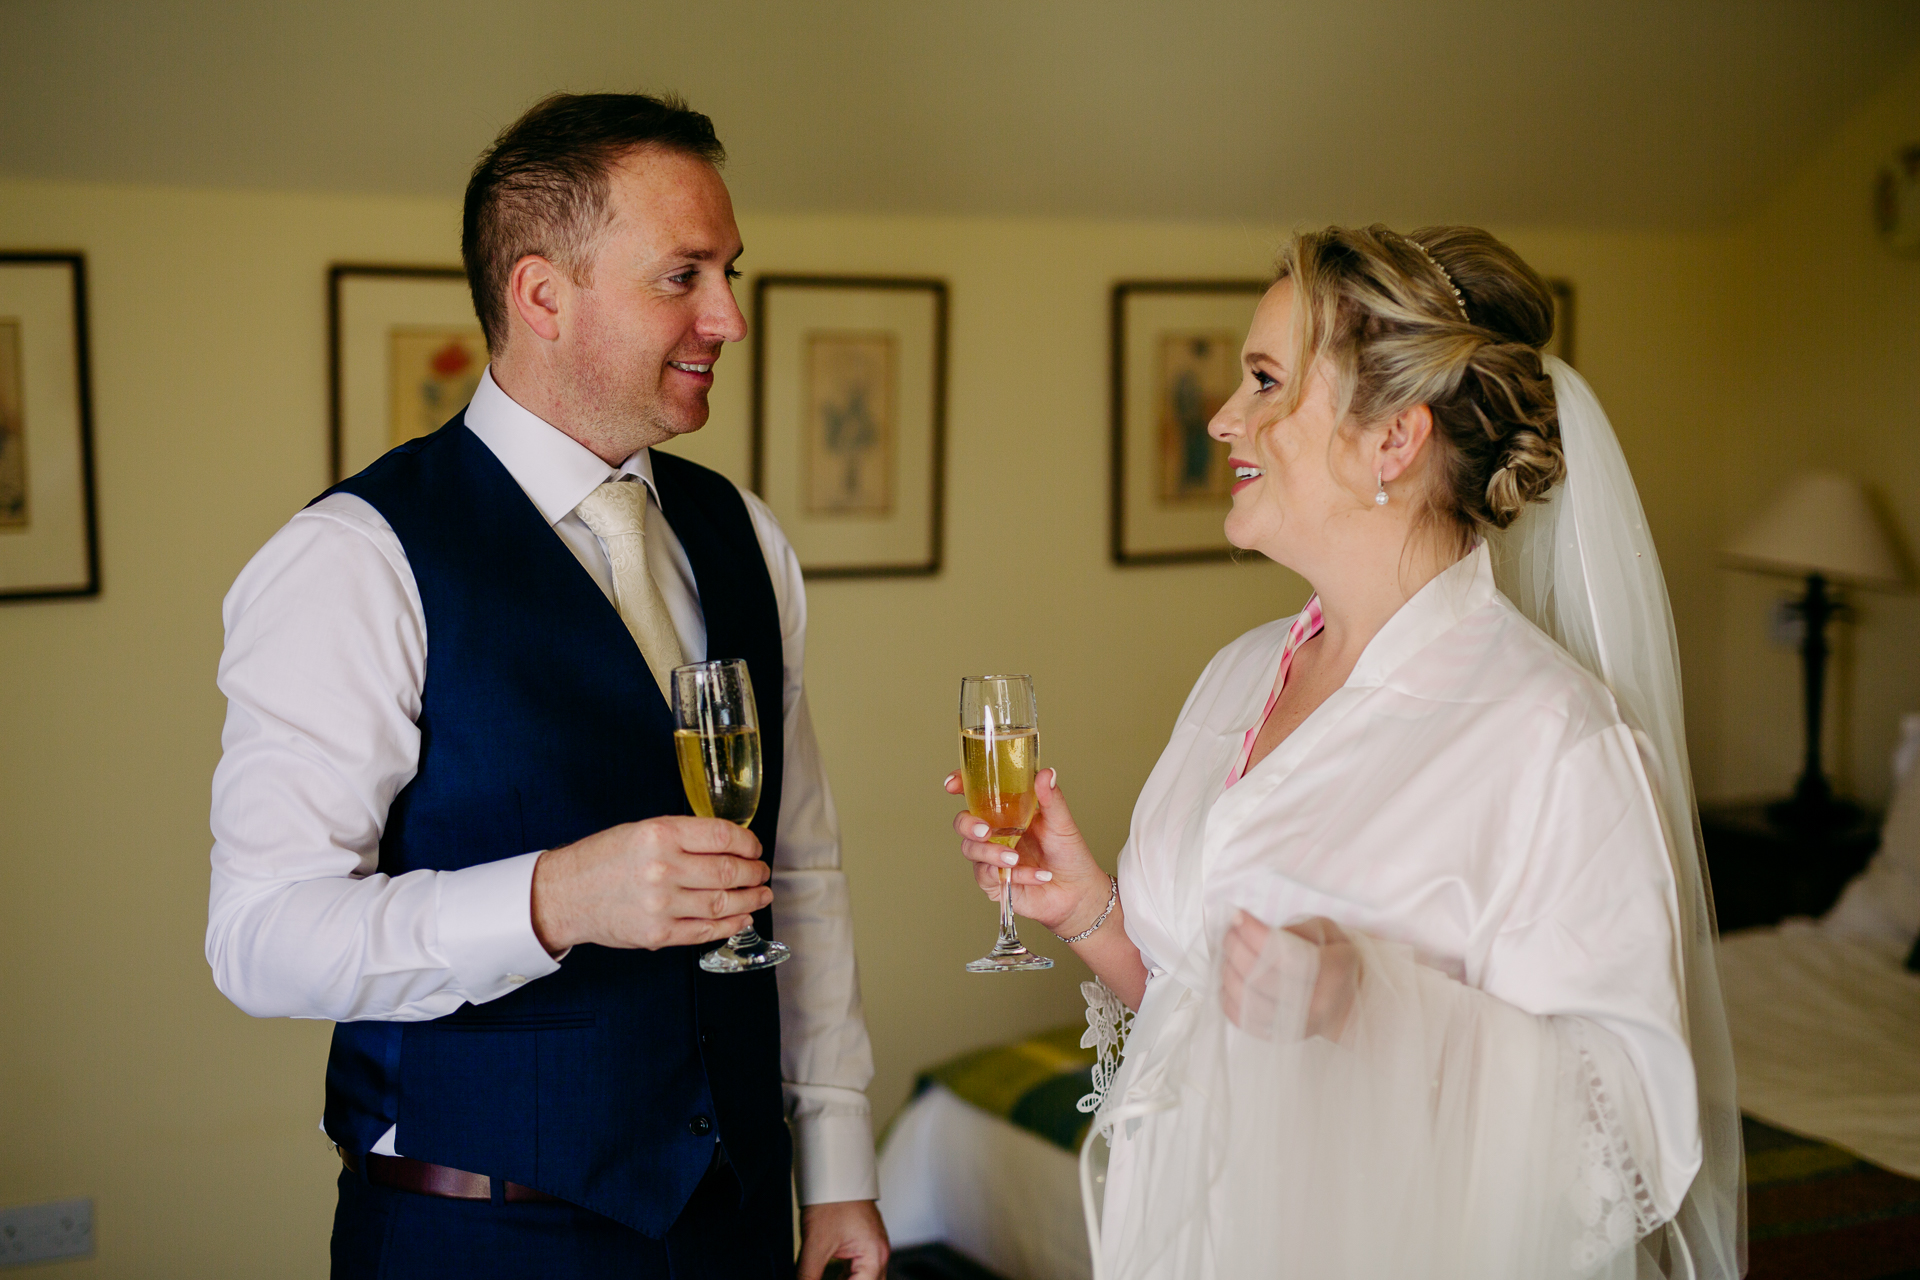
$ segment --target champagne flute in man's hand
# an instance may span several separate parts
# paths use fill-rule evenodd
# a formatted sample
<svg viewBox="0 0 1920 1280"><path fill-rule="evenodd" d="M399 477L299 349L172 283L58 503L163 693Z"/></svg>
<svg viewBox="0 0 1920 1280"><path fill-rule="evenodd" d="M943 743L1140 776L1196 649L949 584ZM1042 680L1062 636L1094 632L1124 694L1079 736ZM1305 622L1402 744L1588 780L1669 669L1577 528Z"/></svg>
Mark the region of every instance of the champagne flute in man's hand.
<svg viewBox="0 0 1920 1280"><path fill-rule="evenodd" d="M752 822L760 798L762 754L756 707L747 664L740 659L695 663L675 668L672 673L675 744L683 787L697 816L722 818L744 827ZM751 925L699 959L702 970L715 973L735 973L776 966L790 957L790 949L784 943L762 939Z"/></svg>
<svg viewBox="0 0 1920 1280"><path fill-rule="evenodd" d="M986 839L1015 849L1039 808L1035 785L1038 747L1037 708L1029 675L963 677L959 710L962 777L969 810L990 828ZM1013 916L1011 871L1001 869L1000 936L989 954L966 965L968 972L985 973L1052 968L1052 959L1030 952L1019 939Z"/></svg>

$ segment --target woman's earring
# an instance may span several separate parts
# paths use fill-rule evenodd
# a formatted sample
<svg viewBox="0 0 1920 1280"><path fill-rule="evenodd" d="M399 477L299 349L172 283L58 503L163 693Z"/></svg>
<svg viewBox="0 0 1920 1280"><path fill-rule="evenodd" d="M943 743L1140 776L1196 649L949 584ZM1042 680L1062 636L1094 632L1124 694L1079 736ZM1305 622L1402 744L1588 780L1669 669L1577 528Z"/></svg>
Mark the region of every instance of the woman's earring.
<svg viewBox="0 0 1920 1280"><path fill-rule="evenodd" d="M1388 501L1388 496L1384 488L1382 473L1376 472L1377 491L1374 500L1375 506L1385 506Z"/></svg>

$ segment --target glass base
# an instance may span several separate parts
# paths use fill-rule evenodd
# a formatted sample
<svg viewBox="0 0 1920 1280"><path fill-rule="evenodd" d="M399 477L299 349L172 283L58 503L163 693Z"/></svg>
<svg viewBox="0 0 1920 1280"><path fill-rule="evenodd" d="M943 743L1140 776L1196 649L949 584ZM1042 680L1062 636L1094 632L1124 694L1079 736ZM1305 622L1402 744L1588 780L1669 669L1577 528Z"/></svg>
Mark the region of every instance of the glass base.
<svg viewBox="0 0 1920 1280"><path fill-rule="evenodd" d="M782 942L761 939L756 935L747 941L738 936L700 957L700 969L710 973L738 973L770 968L786 961L791 957L791 949Z"/></svg>
<svg viewBox="0 0 1920 1280"><path fill-rule="evenodd" d="M1023 946L1017 944L1013 947L997 946L986 956L968 963L965 967L966 971L973 973L990 973L1050 969L1054 963L1052 959L1033 953Z"/></svg>

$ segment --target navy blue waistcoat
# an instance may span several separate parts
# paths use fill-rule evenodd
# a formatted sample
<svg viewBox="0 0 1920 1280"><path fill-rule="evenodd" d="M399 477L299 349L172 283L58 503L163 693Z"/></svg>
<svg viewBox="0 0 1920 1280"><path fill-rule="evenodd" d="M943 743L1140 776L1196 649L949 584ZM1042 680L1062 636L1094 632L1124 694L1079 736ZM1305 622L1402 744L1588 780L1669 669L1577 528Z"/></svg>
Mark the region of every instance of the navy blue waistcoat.
<svg viewBox="0 0 1920 1280"><path fill-rule="evenodd" d="M327 1073L325 1130L340 1145L363 1154L395 1122L405 1156L528 1185L658 1237L674 1220L711 1162L716 1133L749 1195L763 1179L787 1180L792 1156L780 1088L778 1003L773 972L709 976L696 966L702 946L648 951L579 945L554 972L493 1001L426 1022L359 1021L336 1024ZM393 526L417 581L428 634L418 773L393 801L380 844L380 871L393 876L422 868L453 870L568 843L616 824L689 811L677 770L670 709L618 612L494 455L457 417L440 431L397 448L334 490L363 497ZM764 789L753 829L770 857L781 788L782 654L777 599L743 499L724 476L658 452L652 461L663 510L685 550L697 583L711 655L747 659L763 729Z"/></svg>

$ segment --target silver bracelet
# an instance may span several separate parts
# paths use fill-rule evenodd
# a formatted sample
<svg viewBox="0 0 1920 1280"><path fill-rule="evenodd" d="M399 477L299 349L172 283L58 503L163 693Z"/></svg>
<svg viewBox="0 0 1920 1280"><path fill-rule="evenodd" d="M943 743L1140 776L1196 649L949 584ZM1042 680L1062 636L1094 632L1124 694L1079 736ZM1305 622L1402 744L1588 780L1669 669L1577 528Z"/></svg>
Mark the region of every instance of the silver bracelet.
<svg viewBox="0 0 1920 1280"><path fill-rule="evenodd" d="M1070 937L1054 934L1056 938L1065 943L1072 944L1080 942L1088 938L1102 927L1112 912L1118 901L1118 886L1117 877L1110 875L1111 892L1105 908L1091 926L1079 933Z"/></svg>

